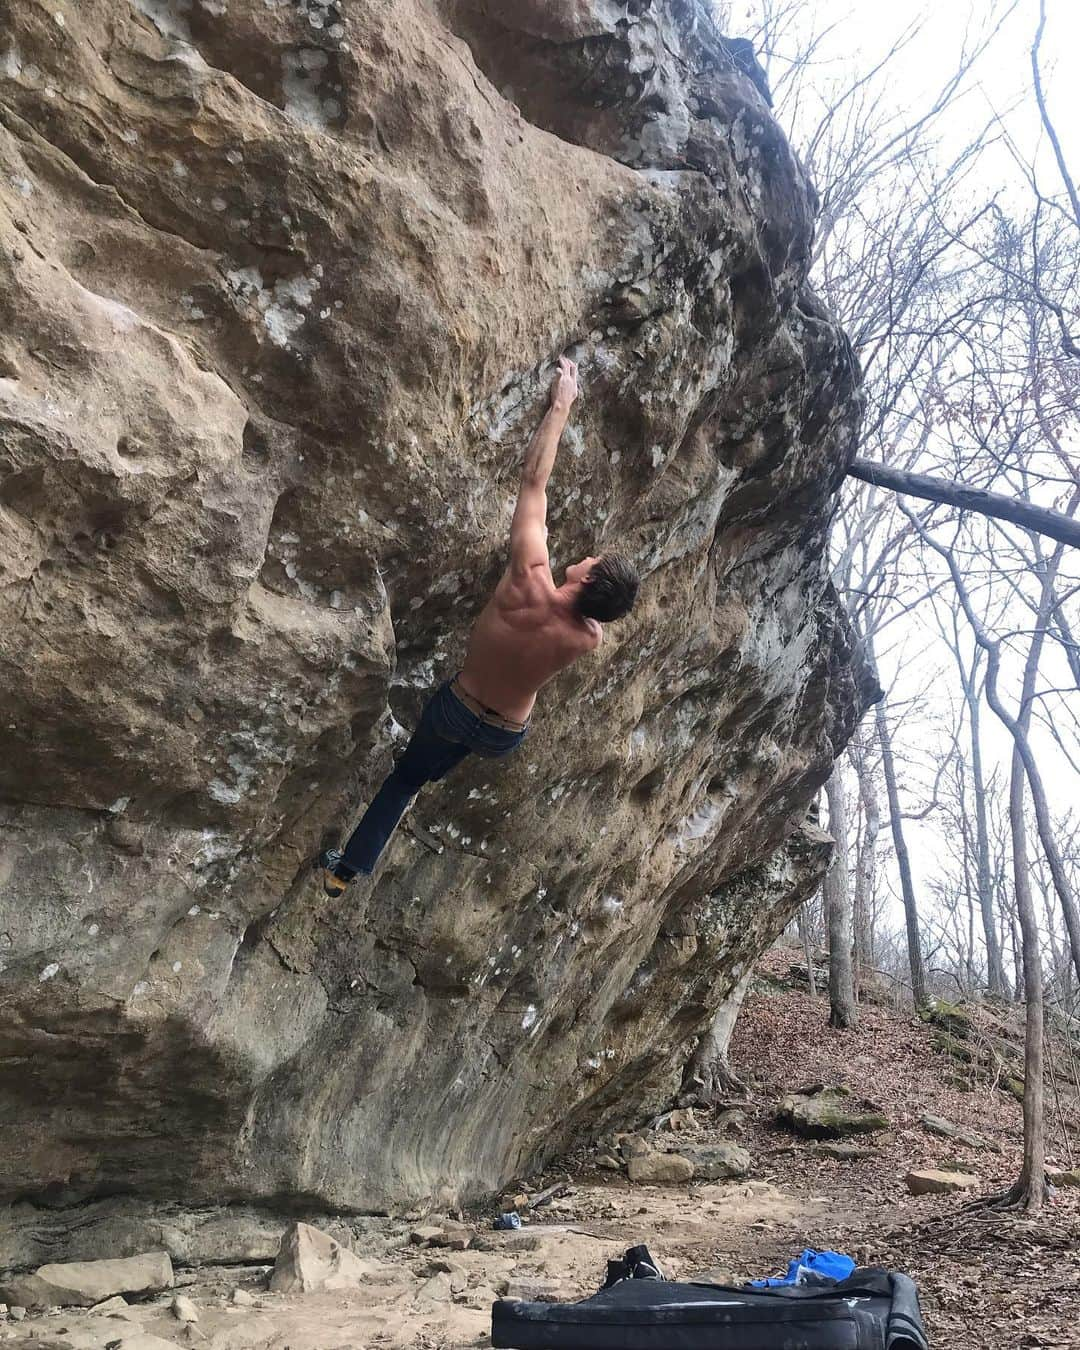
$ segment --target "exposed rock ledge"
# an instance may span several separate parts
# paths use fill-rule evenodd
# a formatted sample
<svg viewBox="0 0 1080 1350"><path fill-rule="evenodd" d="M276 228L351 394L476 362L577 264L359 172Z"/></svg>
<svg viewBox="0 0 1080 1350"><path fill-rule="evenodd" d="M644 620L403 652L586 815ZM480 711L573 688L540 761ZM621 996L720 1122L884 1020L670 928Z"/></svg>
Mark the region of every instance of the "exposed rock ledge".
<svg viewBox="0 0 1080 1350"><path fill-rule="evenodd" d="M382 1211L489 1189L584 1128L635 1115L674 1081L695 1037L819 872L827 845L804 816L865 696L825 567L827 520L859 418L849 346L805 284L815 198L762 96L760 71L709 28L704 5L679 3L261 0L26 0L6 9L0 39L0 657L5 694L0 722L3 1195L58 1206L108 1195ZM552 538L560 563L618 542L647 574L643 605L593 659L546 692L528 748L502 767L470 766L422 800L392 846L376 893L335 907L313 893L304 860L387 770L392 743L436 673L450 670L478 600L498 574L521 449L540 410L552 358L569 346L581 364L585 391L552 488Z"/></svg>

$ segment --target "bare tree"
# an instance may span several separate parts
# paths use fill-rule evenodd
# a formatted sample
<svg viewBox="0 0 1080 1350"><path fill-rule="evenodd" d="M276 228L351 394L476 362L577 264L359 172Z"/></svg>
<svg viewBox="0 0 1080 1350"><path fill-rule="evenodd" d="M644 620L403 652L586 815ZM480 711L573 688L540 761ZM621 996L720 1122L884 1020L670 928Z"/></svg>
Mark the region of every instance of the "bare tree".
<svg viewBox="0 0 1080 1350"><path fill-rule="evenodd" d="M987 816L987 786L984 772L980 731L980 692L976 685L979 662L977 648L969 668L959 670L968 713L971 750L970 765L973 787L976 839L976 885L984 940L987 956L988 986L991 996L1006 997L1008 992L997 929L991 881L990 849Z"/></svg>
<svg viewBox="0 0 1080 1350"><path fill-rule="evenodd" d="M1053 579L1064 548L1059 545L1044 572L1038 620L1030 638L1018 712L1012 714L1003 703L998 684L1001 661L1001 640L990 636L973 607L968 587L952 549L935 540L922 524L911 517L923 542L945 560L974 638L987 655L986 700L1013 739L1010 798L1010 818L1015 899L1022 938L1026 1012L1024 1122L1025 1145L1022 1172L1015 1186L1001 1199L1004 1204L1022 1204L1032 1210L1042 1205L1045 1190L1044 1169L1045 1146L1043 1064L1043 975L1038 924L1032 899L1024 807L1026 785L1042 793L1041 780L1029 738L1033 700L1043 644L1049 625Z"/></svg>
<svg viewBox="0 0 1080 1350"><path fill-rule="evenodd" d="M919 911L916 898L909 852L903 828L903 822L891 735L885 713L885 701L881 700L876 707L876 727L881 753L889 807L890 825L901 885L905 916L909 967L911 979L912 996L917 1008L925 1007L928 1001L925 971L922 953Z"/></svg>
<svg viewBox="0 0 1080 1350"><path fill-rule="evenodd" d="M813 264L817 284L845 327L864 374L866 416L858 458L849 475L834 529L835 575L870 661L892 687L834 772L828 796L837 855L824 890L830 949L830 1003L835 1020L852 932L837 883L853 878L855 972L872 960L922 1007L933 993L1010 995L1026 1002L1025 1153L1022 1174L1005 1201L1035 1207L1043 1200L1043 982L1055 1007L1067 1007L1080 989L1078 871L1066 843L1077 829L1046 791L1061 774L1080 773L1080 715L1068 699L1080 685L1080 579L1072 562L1080 542L1080 465L1073 449L1080 431L1080 201L1052 118L1053 90L1045 89L1039 57L1047 26L1044 0L1030 54L1033 91L1048 149L1024 155L1005 108L973 131L969 144L945 156L933 130L955 106L994 22L1016 6L989 4L990 27L959 53L955 71L923 108L910 113L888 90L890 63L920 31L903 30L878 61L822 81L817 61L829 36L806 25L809 8L797 0L754 0L780 116L790 118L823 200ZM913 673L944 642L957 695L933 692L939 723L921 744L910 714ZM942 840L946 854L930 874L910 845L913 815ZM980 172L991 142L1013 158L1014 181L987 186ZM911 614L932 606L942 632L917 643ZM998 722L1011 738L1011 765L994 736ZM884 918L899 899L904 906L904 930ZM812 975L808 912L800 922ZM880 793L888 804L888 833L882 831Z"/></svg>
<svg viewBox="0 0 1080 1350"><path fill-rule="evenodd" d="M1037 920L1030 891L1024 811L1025 780L1022 756L1017 744L1012 757L1009 813L1011 828L1014 884L1018 919L1021 932L1025 998L1026 1002L1023 1111L1024 1131L1024 1152L1021 1172L1014 1186L1003 1198L1005 1204L1020 1203L1029 1209L1041 1208L1045 1191L1045 1131L1043 1065L1044 1028L1042 967Z"/></svg>
<svg viewBox="0 0 1080 1350"><path fill-rule="evenodd" d="M856 857L853 914L857 992L861 971L872 967L875 963L874 920L876 916L877 862L877 849L881 820L880 808L873 766L871 760L873 741L873 722L863 721L848 746L848 757L856 775L860 816L859 836Z"/></svg>
<svg viewBox="0 0 1080 1350"><path fill-rule="evenodd" d="M849 848L847 814L843 785L838 767L834 767L825 787L829 810L829 829L835 842L833 857L823 884L823 893L827 918L829 942L829 974L830 1024L839 1028L853 1028L857 1023L852 957L852 911L848 871Z"/></svg>
<svg viewBox="0 0 1080 1350"><path fill-rule="evenodd" d="M987 989L993 997L1008 997L1008 987L1004 970L992 878L988 813L988 785L984 768L981 729L981 683L982 649L975 643L969 657L965 654L960 634L958 606L953 595L944 602L948 617L939 623L939 631L954 660L963 696L969 743L969 758L960 758L959 773L970 778L970 812L966 791L960 789L964 809L950 827L954 838L960 838L968 871L965 879L968 890L977 900L986 959Z"/></svg>
<svg viewBox="0 0 1080 1350"><path fill-rule="evenodd" d="M1051 143L1058 171L1063 184L1077 229L1080 230L1080 194L1065 159L1060 139L1048 108L1040 68L1040 51L1045 32L1046 18L1045 0L1039 0L1039 21L1030 54L1033 79L1033 87L1043 127ZM1080 350L1074 348L1068 354L1080 357Z"/></svg>
<svg viewBox="0 0 1080 1350"><path fill-rule="evenodd" d="M802 944L807 973L808 988L812 997L816 997L817 993L812 934L812 917L809 912L810 901L804 901L799 910L797 917L797 924L799 936Z"/></svg>
<svg viewBox="0 0 1080 1350"><path fill-rule="evenodd" d="M709 1027L702 1035L693 1054L684 1071L682 1088L684 1093L704 1104L712 1105L727 1096L746 1097L748 1089L732 1069L729 1058L730 1039L750 983L753 968L747 968L735 988L718 1010Z"/></svg>

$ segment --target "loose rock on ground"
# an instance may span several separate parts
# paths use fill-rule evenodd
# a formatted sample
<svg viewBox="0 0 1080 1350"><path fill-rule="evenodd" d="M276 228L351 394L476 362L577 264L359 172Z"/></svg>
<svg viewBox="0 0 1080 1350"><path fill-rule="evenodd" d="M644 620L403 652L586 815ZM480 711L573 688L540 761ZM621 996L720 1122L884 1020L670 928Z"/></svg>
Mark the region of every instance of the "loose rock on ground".
<svg viewBox="0 0 1080 1350"><path fill-rule="evenodd" d="M11 1277L0 1283L0 1294L8 1303L31 1307L74 1306L90 1307L118 1294L145 1294L168 1289L173 1283L172 1263L166 1252L153 1252L127 1258L42 1265L33 1275Z"/></svg>
<svg viewBox="0 0 1080 1350"><path fill-rule="evenodd" d="M337 1290L356 1287L370 1275L372 1267L328 1235L306 1223L294 1223L282 1238L281 1249L269 1282L271 1292L284 1294L309 1293L322 1289Z"/></svg>
<svg viewBox="0 0 1080 1350"><path fill-rule="evenodd" d="M935 1169L926 1169L908 1172L905 1183L912 1195L943 1194L959 1191L976 1189L980 1183L978 1177L968 1173Z"/></svg>
<svg viewBox="0 0 1080 1350"><path fill-rule="evenodd" d="M694 1164L687 1158L674 1153L660 1153L656 1152L638 1155L631 1158L627 1166L628 1175L631 1182L638 1183L684 1184L694 1178Z"/></svg>
<svg viewBox="0 0 1080 1350"><path fill-rule="evenodd" d="M870 1104L857 1100L848 1089L838 1086L819 1086L801 1092L789 1093L780 1104L778 1117L798 1133L814 1138L839 1138L854 1134L871 1133L887 1128L889 1122L884 1115Z"/></svg>

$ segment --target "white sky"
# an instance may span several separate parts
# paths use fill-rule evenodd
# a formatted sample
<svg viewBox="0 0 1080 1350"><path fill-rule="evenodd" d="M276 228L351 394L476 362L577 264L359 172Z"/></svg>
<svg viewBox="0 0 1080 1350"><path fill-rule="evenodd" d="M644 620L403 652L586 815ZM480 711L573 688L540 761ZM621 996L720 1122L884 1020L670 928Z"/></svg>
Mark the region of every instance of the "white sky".
<svg viewBox="0 0 1080 1350"><path fill-rule="evenodd" d="M816 55L824 77L837 72L839 61L855 58L860 68L869 69L913 23L922 22L921 31L891 65L898 107L918 111L954 70L967 33L973 37L1010 6L1007 0L823 0L805 0L798 20L803 31L833 30ZM1026 152L1041 142L1037 111L1031 93L1030 49L1039 20L1039 0L1019 0L970 79L970 91L950 113L942 128L962 145L965 133L983 125L994 112L1006 117L1010 131ZM1075 175L1080 161L1080 0L1046 0L1047 22L1039 58L1051 113ZM757 0L730 0L731 32L754 29ZM1061 188L1049 157L1039 163L1052 191ZM987 177L1009 173L1005 165L986 164Z"/></svg>

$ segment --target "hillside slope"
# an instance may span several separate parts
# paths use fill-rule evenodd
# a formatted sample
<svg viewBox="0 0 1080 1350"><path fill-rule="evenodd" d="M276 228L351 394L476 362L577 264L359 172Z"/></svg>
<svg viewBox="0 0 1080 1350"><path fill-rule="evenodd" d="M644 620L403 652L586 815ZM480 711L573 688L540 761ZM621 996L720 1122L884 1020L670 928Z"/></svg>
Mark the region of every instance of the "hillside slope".
<svg viewBox="0 0 1080 1350"><path fill-rule="evenodd" d="M945 1350L1004 1350L1019 1346L1080 1346L1080 1190L1059 1188L1052 1203L1037 1217L992 1212L963 1213L972 1195L909 1195L904 1179L910 1170L958 1168L979 1178L975 1196L989 1197L1014 1182L1023 1152L1021 1107L1001 1079L969 1067L946 1050L938 1029L888 1005L863 1004L857 1029L846 1033L827 1027L827 1001L791 986L789 971L800 955L781 947L758 964L762 980L747 1001L732 1038L732 1062L752 1084L756 1102L746 1140L756 1161L754 1173L792 1195L825 1197L834 1218L806 1237L808 1245L835 1245L865 1261L908 1271L919 1285L933 1344ZM798 1143L773 1119L774 1102L793 1088L816 1079L841 1084L881 1106L891 1127L866 1139L877 1155L849 1163L816 1156L812 1144ZM1048 1162L1068 1170L1080 1163L1080 1104L1075 1087L1061 1074L1059 1113L1048 1085ZM990 1042L1018 1051L1022 1044L1022 1010L969 1010L973 1050ZM942 1118L993 1146L983 1149L931 1133L921 1122L928 1116ZM1050 1046L1067 1075L1075 1053L1060 1040Z"/></svg>

